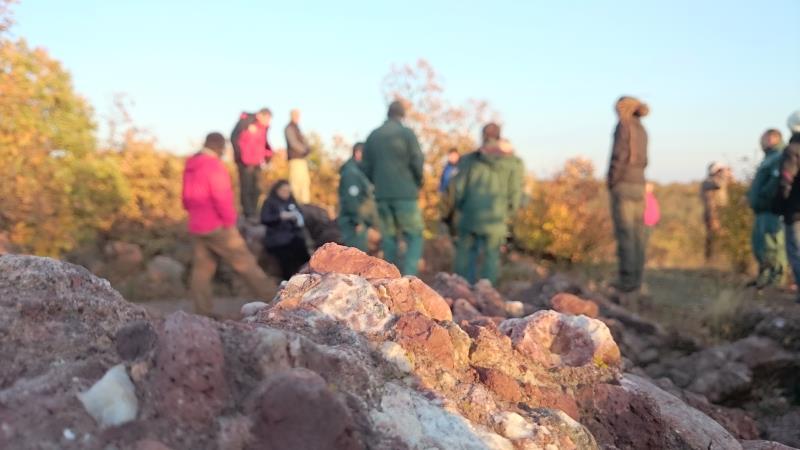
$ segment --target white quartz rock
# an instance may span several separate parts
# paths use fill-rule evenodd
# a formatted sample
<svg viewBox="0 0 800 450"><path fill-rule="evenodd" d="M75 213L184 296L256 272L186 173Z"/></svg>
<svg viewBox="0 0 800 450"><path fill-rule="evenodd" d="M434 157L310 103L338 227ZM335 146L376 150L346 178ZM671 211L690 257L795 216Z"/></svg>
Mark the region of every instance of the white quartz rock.
<svg viewBox="0 0 800 450"><path fill-rule="evenodd" d="M135 419L137 414L138 404L134 386L129 377L123 364L119 364L108 370L105 375L92 386L88 391L78 394L79 399L88 412L98 423L102 428L120 425Z"/></svg>

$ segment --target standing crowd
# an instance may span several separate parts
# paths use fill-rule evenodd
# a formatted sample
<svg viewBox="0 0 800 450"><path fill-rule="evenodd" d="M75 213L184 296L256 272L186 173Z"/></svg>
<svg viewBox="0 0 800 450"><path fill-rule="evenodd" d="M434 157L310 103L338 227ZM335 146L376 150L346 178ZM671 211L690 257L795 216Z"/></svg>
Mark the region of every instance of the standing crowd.
<svg viewBox="0 0 800 450"><path fill-rule="evenodd" d="M352 156L340 169L338 226L343 244L368 251L368 229L380 230L382 258L395 264L404 275L417 275L422 255L424 223L418 199L423 182L424 157L415 133L403 123L406 111L401 101L390 103L385 122L352 148ZM510 221L520 205L525 167L497 123L484 125L479 148L461 157L457 149L450 149L439 185L442 221L454 239L455 251L454 271L472 283L482 278L497 283L502 248L508 238ZM260 180L274 153L267 137L273 114L265 107L254 114L242 113L230 137L239 177L241 210L246 222L265 225L264 248L277 259L283 280L291 277L307 263L316 244L309 233L303 210L311 201L311 179L307 162L312 150L300 128L300 110L292 110L285 131L289 178L274 183L259 210ZM189 230L193 237L194 259L190 283L196 312L213 316L211 282L219 260L225 261L243 278L257 297L267 300L274 288L239 233L231 179L221 159L226 139L219 133L208 134L202 150L188 159L184 173L183 202L189 216ZM649 112L648 106L634 97L620 97L615 107L619 120L615 130L607 179L618 259L618 277L613 287L622 294L638 292L642 287L648 236L660 219L660 210L651 185L646 180L648 135L641 121ZM792 138L784 151L779 130L768 130L761 139L765 157L756 174L748 198L756 216L752 245L759 264L758 286L779 283L784 273L783 241L796 278L800 272L800 111L789 117ZM707 232L705 256L712 259L720 227L719 212L724 203L731 170L714 162L701 188Z"/></svg>

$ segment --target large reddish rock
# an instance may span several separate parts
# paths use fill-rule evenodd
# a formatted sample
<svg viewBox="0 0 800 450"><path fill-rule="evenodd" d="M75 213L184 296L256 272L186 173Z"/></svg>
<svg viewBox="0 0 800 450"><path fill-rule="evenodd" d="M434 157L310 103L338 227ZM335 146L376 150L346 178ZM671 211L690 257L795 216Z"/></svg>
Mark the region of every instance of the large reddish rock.
<svg viewBox="0 0 800 450"><path fill-rule="evenodd" d="M156 351L154 380L155 396L160 405L160 412L168 417L202 426L208 426L226 405L228 398L228 389L224 372L225 358L221 339L214 322L202 317L178 312L167 316L159 332L158 345Z"/></svg>
<svg viewBox="0 0 800 450"><path fill-rule="evenodd" d="M577 315L584 315L593 318L597 318L599 314L599 310L598 306L595 302L588 300L584 300L575 295L567 293L558 293L550 301L552 309L564 314Z"/></svg>
<svg viewBox="0 0 800 450"><path fill-rule="evenodd" d="M341 322L354 331L369 333L381 333L393 317L388 307L381 301L375 288L366 279L354 275L331 273L326 275L312 274L299 274L291 278L279 294L278 300L270 310L263 309L257 314L264 314L270 317L276 317L287 312L300 311L312 316L322 315ZM312 324L317 321L307 320Z"/></svg>
<svg viewBox="0 0 800 450"><path fill-rule="evenodd" d="M395 340L405 349L415 356L415 364L419 364L419 360L450 369L455 367L454 347L450 335L447 330L422 314L417 312L411 312L401 316L394 326L396 335Z"/></svg>
<svg viewBox="0 0 800 450"><path fill-rule="evenodd" d="M378 258L372 257L355 248L343 246L333 243L327 243L318 249L312 256L309 262L309 270L321 274L334 273L358 275L367 279L392 278L400 278L401 274L396 266Z"/></svg>
<svg viewBox="0 0 800 450"><path fill-rule="evenodd" d="M646 379L627 373L621 380L620 385L602 384L587 387L580 395L580 401L583 413L582 421L589 429L602 447L607 448L688 449L697 450L713 449L738 450L742 448L737 439L718 423L703 413L687 405L678 398L662 390Z"/></svg>
<svg viewBox="0 0 800 450"><path fill-rule="evenodd" d="M476 369L480 380L486 387L497 395L503 400L513 402L519 402L523 397L523 392L518 382L512 377L499 370L491 368L485 368L477 367Z"/></svg>
<svg viewBox="0 0 800 450"><path fill-rule="evenodd" d="M344 401L332 392L325 380L314 372L301 367L273 373L265 382L257 401L257 416L253 428L255 432L259 449L269 450L298 449L324 449L339 450L364 448L363 443L359 443L351 434L354 424Z"/></svg>
<svg viewBox="0 0 800 450"><path fill-rule="evenodd" d="M583 316L569 316L550 310L543 310L521 319L509 319L501 323L499 330L511 338L514 348L544 367L577 367L593 364L600 366L620 366L621 354L607 326L601 321Z"/></svg>
<svg viewBox="0 0 800 450"><path fill-rule="evenodd" d="M449 306L441 296L417 277L409 276L400 278L375 280L373 284L379 292L381 300L385 302L393 314L400 314L416 311L434 320L447 321L453 320L453 316Z"/></svg>

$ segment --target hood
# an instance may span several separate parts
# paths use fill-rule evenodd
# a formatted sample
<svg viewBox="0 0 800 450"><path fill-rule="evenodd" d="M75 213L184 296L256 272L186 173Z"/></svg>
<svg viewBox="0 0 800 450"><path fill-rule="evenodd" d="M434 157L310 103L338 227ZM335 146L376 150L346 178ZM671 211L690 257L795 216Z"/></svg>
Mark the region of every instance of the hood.
<svg viewBox="0 0 800 450"><path fill-rule="evenodd" d="M212 164L216 164L219 160L219 158L212 150L204 149L199 152L188 159L185 165L185 172L190 173L199 171Z"/></svg>
<svg viewBox="0 0 800 450"><path fill-rule="evenodd" d="M511 143L503 138L499 140L490 140L486 142L478 149L477 156L479 159L489 164L494 164L515 159L514 149Z"/></svg>
<svg viewBox="0 0 800 450"><path fill-rule="evenodd" d="M480 153L484 155L491 156L508 156L514 154L514 149L510 142L504 139L494 140L496 139L491 139L483 144L479 149Z"/></svg>
<svg viewBox="0 0 800 450"><path fill-rule="evenodd" d="M635 117L643 117L649 114L649 109L648 105L633 97L623 96L617 102L615 106L616 111L620 119L629 119Z"/></svg>

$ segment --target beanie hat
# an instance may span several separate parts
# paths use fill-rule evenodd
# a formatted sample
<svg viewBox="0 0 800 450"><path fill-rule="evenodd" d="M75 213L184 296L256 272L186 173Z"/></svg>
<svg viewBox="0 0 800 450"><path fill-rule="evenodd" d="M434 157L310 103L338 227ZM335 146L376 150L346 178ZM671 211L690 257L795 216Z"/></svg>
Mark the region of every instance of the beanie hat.
<svg viewBox="0 0 800 450"><path fill-rule="evenodd" d="M225 146L225 140L224 136L220 133L216 132L212 132L207 135L205 140L204 147L218 152L224 150Z"/></svg>
<svg viewBox="0 0 800 450"><path fill-rule="evenodd" d="M787 123L790 130L794 133L800 133L800 110L797 110L789 116Z"/></svg>

